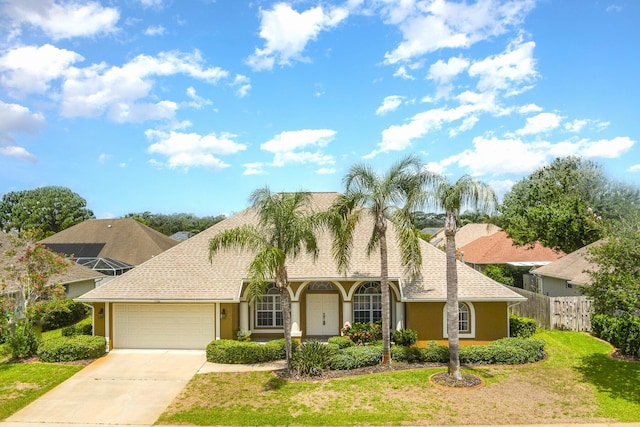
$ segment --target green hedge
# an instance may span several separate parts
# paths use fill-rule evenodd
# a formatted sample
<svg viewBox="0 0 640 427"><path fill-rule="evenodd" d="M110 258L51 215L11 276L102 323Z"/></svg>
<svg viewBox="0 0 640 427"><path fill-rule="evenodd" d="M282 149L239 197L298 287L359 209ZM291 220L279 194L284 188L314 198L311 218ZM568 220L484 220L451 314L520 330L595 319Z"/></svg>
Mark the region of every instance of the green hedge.
<svg viewBox="0 0 640 427"><path fill-rule="evenodd" d="M511 337L528 338L532 336L536 332L537 328L537 324L535 319L524 317L520 317L512 314L510 317L510 329Z"/></svg>
<svg viewBox="0 0 640 427"><path fill-rule="evenodd" d="M461 346L459 352L460 363L465 364L523 364L538 361L544 359L544 341L539 339L521 338L505 338L492 342L487 345L482 345ZM433 362L438 363L447 363L449 359L448 347L431 342L426 348L392 346L392 359L398 362L417 363Z"/></svg>
<svg viewBox="0 0 640 427"><path fill-rule="evenodd" d="M592 334L600 338L609 342L618 349L622 354L640 357L640 318L635 316L628 315L619 317L615 317L602 314L598 314L591 317L591 328Z"/></svg>
<svg viewBox="0 0 640 427"><path fill-rule="evenodd" d="M335 337L330 337L328 340L328 344L334 344L340 349L350 347L356 345L353 342L349 337L345 336L333 336Z"/></svg>
<svg viewBox="0 0 640 427"><path fill-rule="evenodd" d="M97 358L101 356L105 353L106 342L104 337L98 336L93 336L80 335L71 337L62 337L43 341L38 348L37 354L42 362L59 362L72 361L84 359Z"/></svg>
<svg viewBox="0 0 640 427"><path fill-rule="evenodd" d="M73 325L62 328L61 332L62 336L67 337L82 335L89 335L89 336L93 334L93 329L91 323L85 323L81 322Z"/></svg>
<svg viewBox="0 0 640 427"><path fill-rule="evenodd" d="M332 357L330 364L330 368L334 370L348 370L362 367L371 366L379 364L382 358L382 347L377 345L373 346L354 346L341 349Z"/></svg>
<svg viewBox="0 0 640 427"><path fill-rule="evenodd" d="M245 364L262 363L286 358L285 339L281 339L268 342L264 344L253 342L229 340L216 340L207 345L206 352L207 361L214 363L235 364ZM298 341L292 341L292 347L294 352L298 345Z"/></svg>
<svg viewBox="0 0 640 427"><path fill-rule="evenodd" d="M42 302L31 309L30 315L33 320L38 320L43 323L42 330L45 331L57 329L75 324L86 317L88 313L88 308L83 304L70 299L62 299Z"/></svg>
<svg viewBox="0 0 640 427"><path fill-rule="evenodd" d="M417 342L418 336L417 331L412 329L402 329L400 330L394 330L391 335L392 342L393 340L396 345L409 347Z"/></svg>

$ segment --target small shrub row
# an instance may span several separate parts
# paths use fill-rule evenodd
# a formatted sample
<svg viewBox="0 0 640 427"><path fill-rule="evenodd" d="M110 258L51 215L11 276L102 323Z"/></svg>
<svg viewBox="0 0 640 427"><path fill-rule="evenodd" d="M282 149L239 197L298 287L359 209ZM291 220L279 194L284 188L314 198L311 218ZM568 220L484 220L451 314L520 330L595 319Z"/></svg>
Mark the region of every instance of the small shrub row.
<svg viewBox="0 0 640 427"><path fill-rule="evenodd" d="M61 299L42 302L35 305L30 311L29 315L32 320L42 323L42 330L45 331L57 329L74 324L83 319L88 315L88 308L83 304L70 299Z"/></svg>
<svg viewBox="0 0 640 427"><path fill-rule="evenodd" d="M525 317L521 317L511 314L509 320L511 337L528 338L535 334L537 329L537 325L535 319Z"/></svg>
<svg viewBox="0 0 640 427"><path fill-rule="evenodd" d="M475 345L460 347L459 356L461 364L523 364L538 361L544 359L544 341L539 339L523 338L504 338L483 346ZM408 347L402 347L398 346L392 347L392 359L399 362L414 363L423 363L427 362L444 363L449 362L449 354L448 347L431 342L426 348Z"/></svg>
<svg viewBox="0 0 640 427"><path fill-rule="evenodd" d="M62 328L61 332L62 336L67 337L82 335L93 335L92 323L80 322L76 324Z"/></svg>
<svg viewBox="0 0 640 427"><path fill-rule="evenodd" d="M79 335L77 336L56 338L44 341L39 345L37 353L41 361L46 362L62 362L101 357L105 352L106 341L104 337L98 336L93 336Z"/></svg>
<svg viewBox="0 0 640 427"><path fill-rule="evenodd" d="M218 340L210 342L206 349L206 353L207 361L214 363L235 364L243 364L262 363L286 358L285 339L279 339L262 344L254 342L229 340ZM293 340L292 345L293 351L297 348L298 342Z"/></svg>
<svg viewBox="0 0 640 427"><path fill-rule="evenodd" d="M618 349L622 354L640 357L640 317L628 315L617 317L610 316L602 314L598 314L591 317L591 330L594 335L609 342Z"/></svg>
<svg viewBox="0 0 640 427"><path fill-rule="evenodd" d="M382 347L377 345L372 346L356 346L344 348L335 353L330 363L330 368L334 370L347 370L376 365L382 360Z"/></svg>
<svg viewBox="0 0 640 427"><path fill-rule="evenodd" d="M355 344L349 337L343 336L333 336L328 339L328 344L337 346L338 349L346 348L355 345Z"/></svg>

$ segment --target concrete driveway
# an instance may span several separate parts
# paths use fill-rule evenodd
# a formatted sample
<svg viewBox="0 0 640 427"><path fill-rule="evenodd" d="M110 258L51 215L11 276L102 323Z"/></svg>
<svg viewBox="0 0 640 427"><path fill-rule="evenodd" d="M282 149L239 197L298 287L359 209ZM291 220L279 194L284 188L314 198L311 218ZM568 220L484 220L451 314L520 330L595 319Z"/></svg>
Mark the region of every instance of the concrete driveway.
<svg viewBox="0 0 640 427"><path fill-rule="evenodd" d="M94 362L58 386L7 419L0 427L10 427L27 426L39 423L54 425L94 426L99 424L134 425L152 425L193 376L206 362L205 351L155 350L114 350L104 357Z"/></svg>

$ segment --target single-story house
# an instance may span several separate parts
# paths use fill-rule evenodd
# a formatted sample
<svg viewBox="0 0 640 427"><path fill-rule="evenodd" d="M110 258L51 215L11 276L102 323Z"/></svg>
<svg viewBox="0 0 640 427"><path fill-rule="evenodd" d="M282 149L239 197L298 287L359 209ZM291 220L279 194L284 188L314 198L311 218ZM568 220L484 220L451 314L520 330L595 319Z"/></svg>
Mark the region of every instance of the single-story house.
<svg viewBox="0 0 640 427"><path fill-rule="evenodd" d="M456 248L458 249L481 237L489 236L501 230L501 228L494 224L479 223L477 224L466 224L458 229L455 236ZM446 245L446 238L444 228L440 228L437 232L433 234L430 240L430 244L443 249Z"/></svg>
<svg viewBox="0 0 640 427"><path fill-rule="evenodd" d="M519 246L509 237L505 231L500 230L490 235L478 238L467 244L458 248L463 261L468 265L479 271L483 271L487 264L508 264L514 267L537 267L548 264L564 256L564 252L545 247L538 242L528 245Z"/></svg>
<svg viewBox="0 0 640 427"><path fill-rule="evenodd" d="M161 348L202 349L214 339L234 339L237 331L252 331L251 339L269 339L283 336L283 322L279 293L271 287L260 301L249 301L247 294L247 267L254 255L246 251L223 251L209 260L209 240L221 231L256 222L255 212L250 208L229 217L119 277L81 296L76 300L93 305L95 333L107 337L110 348ZM318 234L320 252L315 264L309 256L303 255L287 265L290 288L292 324L292 336L299 339L339 335L341 327L347 322L374 322L381 318L380 262L379 255L366 256L366 246L374 224L364 220L355 231L351 270L340 275L331 256L331 241L328 231ZM446 285L445 252L421 240L423 262L421 276L409 281L401 264L399 248L391 225L388 235L388 254L392 329L410 328L417 330L420 342L446 339ZM509 336L509 307L526 299L458 261L460 313L460 339L474 342L485 342ZM338 193L313 193L314 209L327 210Z"/></svg>
<svg viewBox="0 0 640 427"><path fill-rule="evenodd" d="M179 243L177 241L131 218L121 219L89 219L64 230L44 239L39 242L54 252L73 258L77 263L110 276L117 276L147 261Z"/></svg>
<svg viewBox="0 0 640 427"><path fill-rule="evenodd" d="M532 283L535 287L532 291L553 297L560 296L579 296L583 295L583 288L591 283L591 276L585 271L597 269L597 265L591 264L586 258L587 251L591 248L602 244L603 240L599 240L575 251L553 262L535 269L531 272L535 279Z"/></svg>
<svg viewBox="0 0 640 427"><path fill-rule="evenodd" d="M63 273L49 277L49 283L56 284L62 284L65 289L66 297L73 298L79 296L95 288L97 283L107 276L75 263L69 262L68 268ZM8 278L8 274L6 267L11 264L17 266L17 260L24 252L26 248L25 244L16 245L16 241L8 234L0 231L0 284L5 283L4 292L9 293L15 291L17 285Z"/></svg>

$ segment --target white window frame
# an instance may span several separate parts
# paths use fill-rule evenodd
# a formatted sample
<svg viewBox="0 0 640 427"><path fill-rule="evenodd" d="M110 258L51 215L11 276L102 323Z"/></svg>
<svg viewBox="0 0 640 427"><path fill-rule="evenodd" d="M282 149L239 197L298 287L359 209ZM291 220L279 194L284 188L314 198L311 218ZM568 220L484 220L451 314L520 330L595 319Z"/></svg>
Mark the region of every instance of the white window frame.
<svg viewBox="0 0 640 427"><path fill-rule="evenodd" d="M469 327L469 331L459 331L459 338L475 338L476 324L476 320L475 309L473 303L466 301L460 301L458 305L465 304L468 308L468 313L469 317L468 321ZM447 303L445 303L443 309L443 337L448 339L447 326ZM457 323L460 324L460 317Z"/></svg>
<svg viewBox="0 0 640 427"><path fill-rule="evenodd" d="M352 299L352 314L353 322L359 322L356 319L356 311L361 312L365 311L364 309L360 310L356 310L359 303L366 303L368 307L369 317L368 321L359 323L374 323L378 320L373 320L373 313L379 311L380 313L380 319L382 319L382 301L381 284L378 282L366 282L361 284L355 292ZM362 289L369 289L372 288L376 288L380 291L376 293L361 292ZM374 308L374 305L380 307L379 310ZM366 301L356 301L359 299L362 299Z"/></svg>
<svg viewBox="0 0 640 427"><path fill-rule="evenodd" d="M256 300L255 307L255 328L264 331L270 328L276 328L283 329L285 325L277 325L277 313L282 313L281 299L280 292L275 285L270 285L261 299ZM259 312L268 312L272 314L272 322L268 325L260 325L260 319ZM261 304L268 304L273 308L269 309L260 309ZM284 318L281 316L282 322Z"/></svg>

